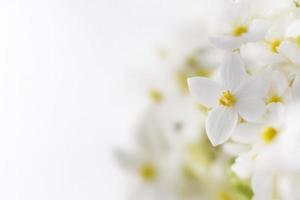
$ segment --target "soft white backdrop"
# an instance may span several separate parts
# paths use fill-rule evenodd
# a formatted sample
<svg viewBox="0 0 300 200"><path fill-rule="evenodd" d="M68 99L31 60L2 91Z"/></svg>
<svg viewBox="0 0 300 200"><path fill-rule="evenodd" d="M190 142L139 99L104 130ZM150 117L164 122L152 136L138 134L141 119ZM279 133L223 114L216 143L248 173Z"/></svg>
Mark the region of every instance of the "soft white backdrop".
<svg viewBox="0 0 300 200"><path fill-rule="evenodd" d="M141 70L142 63L150 62L155 48L180 26L192 21L197 17L205 15L205 6L214 7L212 1L200 0L153 0L149 1L133 0L0 0L0 144L0 199L7 200L79 200L83 199L92 200L96 199L119 200L125 199L127 182L119 168L113 160L111 152L114 147L130 143L131 134L137 114L145 104L140 96L131 90L127 81L135 77L130 77L130 71Z"/></svg>

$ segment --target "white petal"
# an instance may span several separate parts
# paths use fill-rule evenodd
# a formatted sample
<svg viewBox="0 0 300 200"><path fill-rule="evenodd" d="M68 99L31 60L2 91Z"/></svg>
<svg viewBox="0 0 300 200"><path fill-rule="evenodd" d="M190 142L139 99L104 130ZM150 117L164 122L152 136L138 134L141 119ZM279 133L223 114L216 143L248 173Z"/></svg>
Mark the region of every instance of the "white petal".
<svg viewBox="0 0 300 200"><path fill-rule="evenodd" d="M266 74L261 74L257 75L254 75L250 77L243 81L239 88L236 90L235 94L236 94L238 98L247 97L264 98L266 95L269 89L270 85L270 77Z"/></svg>
<svg viewBox="0 0 300 200"><path fill-rule="evenodd" d="M281 103L274 103L267 105L267 110L265 116L266 121L270 124L275 126L276 127L280 127L282 124L285 118L285 108L283 104Z"/></svg>
<svg viewBox="0 0 300 200"><path fill-rule="evenodd" d="M242 153L248 152L250 151L250 147L249 145L241 144L232 142L228 142L223 145L222 146L223 151L227 154L231 156L236 157L240 155Z"/></svg>
<svg viewBox="0 0 300 200"><path fill-rule="evenodd" d="M297 76L294 81L292 87L292 94L293 100L300 100L300 76Z"/></svg>
<svg viewBox="0 0 300 200"><path fill-rule="evenodd" d="M289 37L298 37L300 34L300 20L295 20L295 21L291 23L289 27L287 28L286 32L286 36Z"/></svg>
<svg viewBox="0 0 300 200"><path fill-rule="evenodd" d="M253 20L249 27L249 33L244 36L244 39L248 42L255 42L263 39L268 29L269 25L270 24L266 21L264 20Z"/></svg>
<svg viewBox="0 0 300 200"><path fill-rule="evenodd" d="M289 84L286 76L281 72L276 70L277 71L272 72L272 78L271 91L272 89L275 93L276 94L280 96L284 94L288 88L289 86Z"/></svg>
<svg viewBox="0 0 300 200"><path fill-rule="evenodd" d="M288 59L294 63L299 65L300 63L300 49L298 45L292 42L288 41L285 41L280 45L279 49L278 47L280 53L287 57Z"/></svg>
<svg viewBox="0 0 300 200"><path fill-rule="evenodd" d="M113 155L117 161L121 166L122 167L127 170L132 171L136 169L139 163L139 160L137 156L129 153L123 150L119 149L115 149L113 152Z"/></svg>
<svg viewBox="0 0 300 200"><path fill-rule="evenodd" d="M213 145L215 146L223 143L230 138L236 125L238 120L238 116L236 112L232 109L223 107L217 107L209 113L207 118L206 125L206 129L208 136L208 137Z"/></svg>
<svg viewBox="0 0 300 200"><path fill-rule="evenodd" d="M245 179L250 178L250 177L252 173L254 161L252 158L252 155L249 153L243 153L236 159L234 164L232 165L232 169L240 178Z"/></svg>
<svg viewBox="0 0 300 200"><path fill-rule="evenodd" d="M249 97L251 98L239 98L236 104L236 107L241 117L248 121L252 122L256 120L263 115L266 109L266 106L263 100L257 98L253 98Z"/></svg>
<svg viewBox="0 0 300 200"><path fill-rule="evenodd" d="M237 49L242 45L242 41L241 38L236 37L228 35L220 35L222 36L210 37L209 39L213 45L214 45L219 48L226 50L232 50Z"/></svg>
<svg viewBox="0 0 300 200"><path fill-rule="evenodd" d="M239 53L235 52L229 52L231 53L226 53L224 59L223 64L221 68L221 77L226 89L233 90L237 88L240 84L246 77L246 73L245 69L244 64L241 57Z"/></svg>
<svg viewBox="0 0 300 200"><path fill-rule="evenodd" d="M246 144L250 144L254 143L259 140L259 133L262 127L260 124L252 123L240 123L236 128L232 136L232 140L241 143Z"/></svg>
<svg viewBox="0 0 300 200"><path fill-rule="evenodd" d="M272 173L268 170L261 170L257 169L254 174L252 178L252 186L254 194L253 200L272 200L273 190L273 180Z"/></svg>
<svg viewBox="0 0 300 200"><path fill-rule="evenodd" d="M209 79L200 77L192 77L194 78L189 78L188 81L189 88L191 93L196 99L198 101L202 104L208 107L213 107L217 105L220 94L221 96L222 89L221 91L221 86L217 83Z"/></svg>

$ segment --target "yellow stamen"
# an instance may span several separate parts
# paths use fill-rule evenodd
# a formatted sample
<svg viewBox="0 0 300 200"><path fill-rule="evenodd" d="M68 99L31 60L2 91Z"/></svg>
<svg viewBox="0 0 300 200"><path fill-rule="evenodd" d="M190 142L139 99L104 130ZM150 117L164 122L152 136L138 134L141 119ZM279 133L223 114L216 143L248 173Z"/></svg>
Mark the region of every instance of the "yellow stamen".
<svg viewBox="0 0 300 200"><path fill-rule="evenodd" d="M281 40L277 39L273 40L275 41L272 41L270 45L271 45L271 51L274 53L278 53L278 48L281 44Z"/></svg>
<svg viewBox="0 0 300 200"><path fill-rule="evenodd" d="M235 28L234 29L232 32L232 35L238 37L239 37L248 32L248 28L245 26L238 26Z"/></svg>
<svg viewBox="0 0 300 200"><path fill-rule="evenodd" d="M225 93L224 91L220 99L219 100L219 104L225 106L225 107L229 107L233 106L236 101L236 100L234 96L230 91L226 91Z"/></svg>
<svg viewBox="0 0 300 200"><path fill-rule="evenodd" d="M229 192L225 191L222 191L218 193L218 198L216 199L221 200L233 200L233 198Z"/></svg>
<svg viewBox="0 0 300 200"><path fill-rule="evenodd" d="M268 127L264 129L261 135L261 139L265 142L263 143L271 143L276 137L278 133L278 132L275 128L271 127Z"/></svg>
<svg viewBox="0 0 300 200"><path fill-rule="evenodd" d="M148 182L152 181L156 178L157 172L156 174L156 170L154 166L150 164L144 164L140 167L139 172L140 175L143 180Z"/></svg>
<svg viewBox="0 0 300 200"><path fill-rule="evenodd" d="M300 46L300 36L298 36L295 38L295 42Z"/></svg>
<svg viewBox="0 0 300 200"><path fill-rule="evenodd" d="M283 102L283 101L282 97L276 95L269 97L267 100L267 104L274 103L278 103Z"/></svg>
<svg viewBox="0 0 300 200"><path fill-rule="evenodd" d="M159 90L153 89L149 91L149 96L151 99L152 100L157 103L161 102L163 99L163 95Z"/></svg>

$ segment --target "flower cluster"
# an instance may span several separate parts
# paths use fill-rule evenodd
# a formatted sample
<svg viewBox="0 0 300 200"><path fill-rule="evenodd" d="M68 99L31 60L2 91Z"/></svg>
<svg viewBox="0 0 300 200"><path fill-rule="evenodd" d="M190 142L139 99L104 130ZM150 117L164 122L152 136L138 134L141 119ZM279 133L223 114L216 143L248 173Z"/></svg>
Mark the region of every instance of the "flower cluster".
<svg viewBox="0 0 300 200"><path fill-rule="evenodd" d="M162 81L156 80L147 88L148 96L151 101L139 119L136 137L136 148L131 151L117 150L115 154L119 163L133 176L135 191L129 199L211 200L296 200L300 199L300 122L300 46L300 2L291 0L227 0L223 8L225 15L221 18L218 33L208 39L214 46L204 42L192 47L179 47L182 51L174 56L167 51L162 51L161 56L163 65L159 67L158 76L163 76Z"/></svg>
<svg viewBox="0 0 300 200"><path fill-rule="evenodd" d="M241 178L250 180L254 195L253 199L263 200L282 199L300 199L300 194L295 188L299 188L300 160L297 156L299 151L300 141L297 137L300 133L300 129L295 129L295 121L286 119L299 117L299 114L290 116L291 109L297 110L297 106L292 106L299 100L300 88L299 75L300 53L300 14L299 3L292 1L286 1L284 6L274 8L271 12L251 13L251 6L259 7L259 2L243 0L229 3L230 12L228 21L224 22L227 26L219 35L211 38L212 43L224 50L224 57L221 65L216 75L213 79L202 77L193 77L188 80L190 91L197 101L209 109L205 125L208 137L214 146L222 144L230 152L237 156L232 166L232 170Z"/></svg>

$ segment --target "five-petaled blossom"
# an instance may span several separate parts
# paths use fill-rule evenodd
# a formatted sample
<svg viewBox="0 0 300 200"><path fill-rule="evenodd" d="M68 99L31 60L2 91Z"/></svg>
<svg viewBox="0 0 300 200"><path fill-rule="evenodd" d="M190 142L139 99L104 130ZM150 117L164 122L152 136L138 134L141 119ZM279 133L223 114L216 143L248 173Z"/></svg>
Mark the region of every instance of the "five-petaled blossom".
<svg viewBox="0 0 300 200"><path fill-rule="evenodd" d="M191 93L199 102L207 107L212 108L207 117L206 124L206 130L209 138L213 145L218 145L223 143L230 138L239 120L239 116L243 119L249 121L254 121L260 117L264 112L266 107L263 99L267 94L269 82L267 77L263 74L259 75L251 76L247 74L243 63L239 53L235 52L226 53L223 65L220 72L221 83L216 82L206 78L199 77L195 77L188 79L189 88Z"/></svg>

